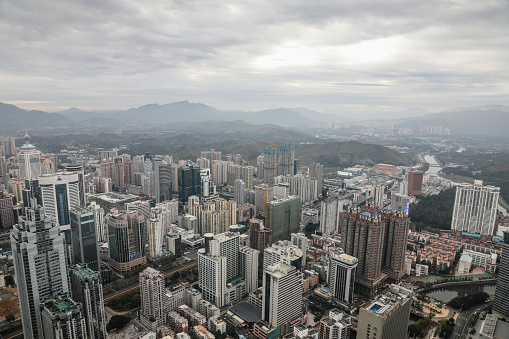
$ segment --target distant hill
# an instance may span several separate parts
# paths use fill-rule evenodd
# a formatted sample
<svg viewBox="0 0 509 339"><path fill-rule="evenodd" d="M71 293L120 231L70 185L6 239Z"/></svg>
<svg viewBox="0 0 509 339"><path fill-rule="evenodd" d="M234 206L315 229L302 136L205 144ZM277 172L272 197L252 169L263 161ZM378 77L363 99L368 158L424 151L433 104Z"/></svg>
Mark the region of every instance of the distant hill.
<svg viewBox="0 0 509 339"><path fill-rule="evenodd" d="M70 119L58 113L50 113L34 110L30 111L22 109L16 106L8 104L0 103L0 130L11 132L14 129L26 129L48 127L54 128L55 127L66 127L73 126L74 122Z"/></svg>

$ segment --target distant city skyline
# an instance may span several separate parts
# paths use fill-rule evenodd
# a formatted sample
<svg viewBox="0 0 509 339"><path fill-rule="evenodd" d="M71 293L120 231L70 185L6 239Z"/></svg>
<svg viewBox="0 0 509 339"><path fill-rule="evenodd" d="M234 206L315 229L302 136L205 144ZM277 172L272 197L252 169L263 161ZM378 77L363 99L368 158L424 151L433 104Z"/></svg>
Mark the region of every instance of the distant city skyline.
<svg viewBox="0 0 509 339"><path fill-rule="evenodd" d="M304 107L323 112L341 114L345 111L364 112L391 112L417 107L434 112L455 107L508 104L509 74L505 62L508 58L509 2L501 0L485 1L438 1L424 2L398 0L375 4L370 1L314 3L299 1L226 2L212 1L138 3L129 1L89 4L85 2L59 3L48 1L3 1L0 7L1 46L0 85L3 95L2 101L30 110L59 111L75 106L84 110L126 109L152 103L164 104L184 100L202 103L221 109L258 110L281 107Z"/></svg>

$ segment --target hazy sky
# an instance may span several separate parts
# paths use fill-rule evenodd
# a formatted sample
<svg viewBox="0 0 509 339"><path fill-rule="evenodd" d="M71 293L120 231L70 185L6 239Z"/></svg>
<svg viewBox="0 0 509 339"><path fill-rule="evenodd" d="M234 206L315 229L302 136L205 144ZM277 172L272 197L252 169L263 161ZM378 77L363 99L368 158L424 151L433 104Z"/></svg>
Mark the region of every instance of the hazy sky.
<svg viewBox="0 0 509 339"><path fill-rule="evenodd" d="M27 109L59 110L74 106L84 109L129 108L151 103L161 104L184 100L204 103L222 109L254 110L275 107L302 107L331 112L346 110L395 110L416 107L432 110L487 104L509 104L509 0L451 1L376 0L320 1L300 0L246 1L211 0L112 1L104 0L0 0L0 101L14 104Z"/></svg>

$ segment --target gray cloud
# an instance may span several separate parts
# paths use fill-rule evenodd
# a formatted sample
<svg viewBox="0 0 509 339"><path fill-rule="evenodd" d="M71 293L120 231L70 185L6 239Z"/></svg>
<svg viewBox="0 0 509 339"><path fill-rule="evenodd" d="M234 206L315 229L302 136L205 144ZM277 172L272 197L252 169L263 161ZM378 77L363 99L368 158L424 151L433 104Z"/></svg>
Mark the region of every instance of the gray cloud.
<svg viewBox="0 0 509 339"><path fill-rule="evenodd" d="M401 0L315 1L295 0L267 1L184 0L142 2L133 0L111 1L0 0L0 88L5 102L35 101L19 105L25 108L55 109L76 106L86 108L125 108L151 103L164 103L187 99L229 109L258 109L283 106L306 106L314 109L331 111L344 109L369 110L382 106L398 109L418 106L432 110L458 106L485 104L507 104L509 70L506 65L509 55L509 2L502 0L468 1L419 1Z"/></svg>

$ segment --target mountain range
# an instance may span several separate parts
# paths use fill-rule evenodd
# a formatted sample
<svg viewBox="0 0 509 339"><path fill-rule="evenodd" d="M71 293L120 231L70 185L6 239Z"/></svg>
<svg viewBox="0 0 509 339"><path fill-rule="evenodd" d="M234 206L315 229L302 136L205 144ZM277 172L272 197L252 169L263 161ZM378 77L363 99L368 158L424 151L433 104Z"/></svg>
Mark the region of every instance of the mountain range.
<svg viewBox="0 0 509 339"><path fill-rule="evenodd" d="M84 111L74 107L63 111L52 113L34 110L30 111L8 104L0 103L0 130L6 131L41 128L62 129L82 128L89 126L109 126L113 128L120 128L127 125L132 125L134 129L149 126L168 126L175 130L203 130L208 131L212 128L220 130L250 130L256 125L265 125L278 126L289 129L299 129L305 131L315 128L328 128L332 125L361 124L356 113L343 111L343 115L319 112L305 108L280 108L258 111L220 110L204 104L182 101L162 105L151 104L125 110L101 111ZM509 107L501 105L487 105L475 107L456 108L434 113L418 108L394 112L377 113L376 121L389 121L399 128L415 128L421 125L449 127L454 134L482 135L507 135L506 126L509 126Z"/></svg>

